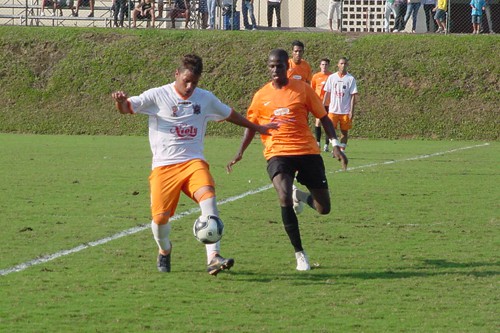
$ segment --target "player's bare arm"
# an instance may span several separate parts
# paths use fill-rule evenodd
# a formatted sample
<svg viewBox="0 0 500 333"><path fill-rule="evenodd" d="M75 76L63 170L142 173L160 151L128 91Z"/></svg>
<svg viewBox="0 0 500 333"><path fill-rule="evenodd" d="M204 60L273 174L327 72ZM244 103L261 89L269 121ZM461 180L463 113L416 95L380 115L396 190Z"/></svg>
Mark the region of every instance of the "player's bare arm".
<svg viewBox="0 0 500 333"><path fill-rule="evenodd" d="M245 131L242 142L238 151L234 158L226 165L226 170L228 173L232 172L232 166L234 165L242 159L245 151L253 139L255 135L256 131L248 128Z"/></svg>
<svg viewBox="0 0 500 333"><path fill-rule="evenodd" d="M326 134L331 142L333 147L332 152L333 157L337 159L337 160L341 162L342 168L345 171L347 168L348 163L348 159L346 155L340 151L340 148L338 144L338 139L332 122L326 114L324 117L320 118L322 124Z"/></svg>
<svg viewBox="0 0 500 333"><path fill-rule="evenodd" d="M277 129L280 125L277 123L271 122L267 124L263 125L256 124L251 122L240 114L233 110L232 110L229 116L226 120L234 124L253 130L254 132L258 132L263 135L271 135L270 130L273 129Z"/></svg>
<svg viewBox="0 0 500 333"><path fill-rule="evenodd" d="M125 114L132 113L132 111L129 106L128 99L128 97L126 93L122 91L117 91L112 93L112 97L115 102L115 105L117 109L120 113Z"/></svg>

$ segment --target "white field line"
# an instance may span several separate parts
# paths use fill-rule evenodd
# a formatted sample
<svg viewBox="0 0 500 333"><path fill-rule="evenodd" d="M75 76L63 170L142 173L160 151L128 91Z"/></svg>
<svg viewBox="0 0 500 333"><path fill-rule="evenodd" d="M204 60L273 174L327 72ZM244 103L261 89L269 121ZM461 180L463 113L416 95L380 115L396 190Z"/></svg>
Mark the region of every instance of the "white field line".
<svg viewBox="0 0 500 333"><path fill-rule="evenodd" d="M150 224L149 223L131 228L102 239L82 244L71 249L61 251L48 255L43 256L17 265L13 267L0 270L0 277L12 273L22 271L30 267L48 262L64 256L79 252L88 248L102 245L114 240L143 231L150 228ZM436 153L421 155L399 160L393 160L379 163L375 163L354 167L349 167L348 170L354 170L386 165L402 162L424 159L457 152L470 149L484 147L489 145L489 143L486 143L477 145L464 147ZM242 193L242 194L218 201L218 205L222 205L228 203L244 198L250 195L256 194L272 188L271 184L259 188ZM169 221L174 221L189 215L200 212L200 208L194 208L175 215ZM336 172L341 172L341 170L337 170Z"/></svg>

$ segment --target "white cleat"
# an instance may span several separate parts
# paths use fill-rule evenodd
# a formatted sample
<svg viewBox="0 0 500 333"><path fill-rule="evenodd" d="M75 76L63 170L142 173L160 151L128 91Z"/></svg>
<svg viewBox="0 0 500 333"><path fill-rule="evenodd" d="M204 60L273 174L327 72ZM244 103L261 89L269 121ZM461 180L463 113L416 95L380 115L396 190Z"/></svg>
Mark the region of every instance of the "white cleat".
<svg viewBox="0 0 500 333"><path fill-rule="evenodd" d="M297 265L296 270L301 271L307 271L311 269L309 262L308 256L306 255L305 251L300 251L302 252L296 252L295 254L297 262Z"/></svg>
<svg viewBox="0 0 500 333"><path fill-rule="evenodd" d="M297 188L294 184L293 187L293 191L292 195L293 201L293 208L296 214L297 215L298 215L303 211L304 207L304 202L300 201L297 196Z"/></svg>

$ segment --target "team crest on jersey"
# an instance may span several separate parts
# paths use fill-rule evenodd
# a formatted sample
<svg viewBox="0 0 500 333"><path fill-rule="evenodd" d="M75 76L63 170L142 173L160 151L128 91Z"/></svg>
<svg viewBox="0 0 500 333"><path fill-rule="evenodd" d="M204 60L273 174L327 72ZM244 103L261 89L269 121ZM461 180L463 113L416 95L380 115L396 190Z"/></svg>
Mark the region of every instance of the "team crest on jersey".
<svg viewBox="0 0 500 333"><path fill-rule="evenodd" d="M177 111L178 113L178 108L175 104L173 107L172 105L172 115L173 117L177 117L178 116Z"/></svg>
<svg viewBox="0 0 500 333"><path fill-rule="evenodd" d="M201 112L201 106L198 104L193 104L193 114L200 114Z"/></svg>
<svg viewBox="0 0 500 333"><path fill-rule="evenodd" d="M275 110L274 110L273 114L276 116L278 116L285 115L290 113L290 110L287 108L280 108Z"/></svg>

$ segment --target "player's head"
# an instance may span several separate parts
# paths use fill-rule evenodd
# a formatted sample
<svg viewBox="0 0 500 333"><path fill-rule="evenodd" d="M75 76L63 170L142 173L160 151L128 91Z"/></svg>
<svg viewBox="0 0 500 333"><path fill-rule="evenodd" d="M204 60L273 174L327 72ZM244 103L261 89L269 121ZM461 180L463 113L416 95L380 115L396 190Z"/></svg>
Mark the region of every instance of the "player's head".
<svg viewBox="0 0 500 333"><path fill-rule="evenodd" d="M292 59L294 63L299 63L301 62L305 47L303 43L300 41L296 40L292 42Z"/></svg>
<svg viewBox="0 0 500 333"><path fill-rule="evenodd" d="M320 66L321 72L325 73L326 72L328 71L330 63L330 59L326 58L324 58L320 60Z"/></svg>
<svg viewBox="0 0 500 333"><path fill-rule="evenodd" d="M289 57L287 52L282 49L275 49L270 52L268 59L268 68L273 82L279 85L286 85L288 81L287 74Z"/></svg>
<svg viewBox="0 0 500 333"><path fill-rule="evenodd" d="M338 65L338 71L343 74L347 74L348 60L346 57L341 57L338 62L337 67Z"/></svg>
<svg viewBox="0 0 500 333"><path fill-rule="evenodd" d="M203 68L203 63L201 57L194 54L189 54L182 57L179 67L175 70L175 81L174 85L176 89L179 94L186 98L190 96L194 91L197 86L201 76Z"/></svg>

